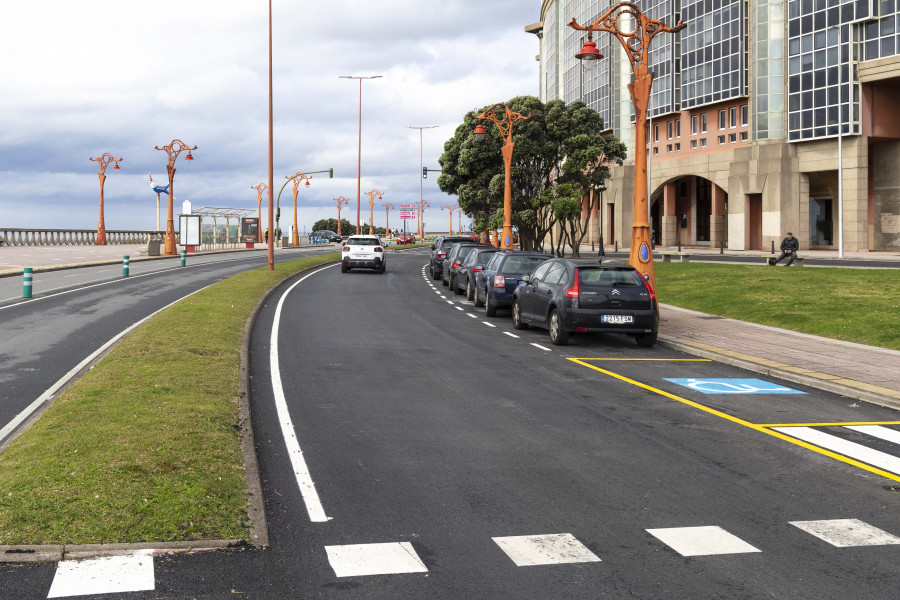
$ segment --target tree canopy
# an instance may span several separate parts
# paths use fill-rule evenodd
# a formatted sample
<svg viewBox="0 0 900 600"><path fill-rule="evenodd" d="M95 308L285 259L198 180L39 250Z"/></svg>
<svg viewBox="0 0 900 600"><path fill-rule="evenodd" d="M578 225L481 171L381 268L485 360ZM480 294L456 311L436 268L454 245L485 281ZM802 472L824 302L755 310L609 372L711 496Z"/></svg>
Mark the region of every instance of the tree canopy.
<svg viewBox="0 0 900 600"><path fill-rule="evenodd" d="M624 144L614 137L603 135L604 123L599 114L577 101L567 105L559 99L544 103L532 96L519 96L505 103L511 110L532 118L514 123L512 140L515 144L511 166L511 223L518 231L524 249L543 249L544 240L555 224L579 219L582 211L571 208L572 201L579 205L580 198L591 190L600 190L609 175L608 163L621 164L626 155ZM441 190L456 197L463 211L472 216L476 232L499 227L503 223L504 167L501 151L503 139L496 126L488 120L481 122L489 135L481 140L471 134L478 123L477 116L487 110L488 106L465 116L452 137L445 142L443 155L438 159L443 171L437 182ZM587 231L580 227L563 227L573 243L579 231ZM564 206L558 202L559 212L553 206L562 196L571 200ZM571 186L562 190L554 189L561 184Z"/></svg>

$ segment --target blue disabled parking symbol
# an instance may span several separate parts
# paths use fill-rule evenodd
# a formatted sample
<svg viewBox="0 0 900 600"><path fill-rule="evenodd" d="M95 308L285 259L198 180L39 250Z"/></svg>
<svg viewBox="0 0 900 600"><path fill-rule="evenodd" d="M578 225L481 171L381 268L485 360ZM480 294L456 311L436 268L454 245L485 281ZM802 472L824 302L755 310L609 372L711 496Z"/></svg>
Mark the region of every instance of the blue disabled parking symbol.
<svg viewBox="0 0 900 600"><path fill-rule="evenodd" d="M666 380L705 394L804 394L806 393L776 384L757 379L735 379L731 378L725 379L685 378L664 378Z"/></svg>

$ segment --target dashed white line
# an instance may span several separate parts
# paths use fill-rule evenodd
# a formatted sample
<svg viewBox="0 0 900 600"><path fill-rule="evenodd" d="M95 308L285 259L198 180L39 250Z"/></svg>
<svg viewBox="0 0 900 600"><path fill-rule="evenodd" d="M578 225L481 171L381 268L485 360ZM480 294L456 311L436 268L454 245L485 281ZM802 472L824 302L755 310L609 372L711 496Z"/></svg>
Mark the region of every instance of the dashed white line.
<svg viewBox="0 0 900 600"><path fill-rule="evenodd" d="M447 303L451 305L455 304L452 302L454 301L449 300L447 300ZM442 296L442 298L446 298L444 297Z"/></svg>
<svg viewBox="0 0 900 600"><path fill-rule="evenodd" d="M552 352L552 349L548 348L545 347L536 343L531 343L530 345L545 351Z"/></svg>
<svg viewBox="0 0 900 600"><path fill-rule="evenodd" d="M495 328L496 328L496 325L493 324L485 321L482 321L483 324L490 327Z"/></svg>
<svg viewBox="0 0 900 600"><path fill-rule="evenodd" d="M478 317L477 315L470 313L466 313L469 317L477 319Z"/></svg>
<svg viewBox="0 0 900 600"><path fill-rule="evenodd" d="M504 334L513 338L520 339L520 336L514 334L510 332L503 332Z"/></svg>
<svg viewBox="0 0 900 600"><path fill-rule="evenodd" d="M464 311L465 310L464 308L459 306L457 306L453 307L460 311Z"/></svg>

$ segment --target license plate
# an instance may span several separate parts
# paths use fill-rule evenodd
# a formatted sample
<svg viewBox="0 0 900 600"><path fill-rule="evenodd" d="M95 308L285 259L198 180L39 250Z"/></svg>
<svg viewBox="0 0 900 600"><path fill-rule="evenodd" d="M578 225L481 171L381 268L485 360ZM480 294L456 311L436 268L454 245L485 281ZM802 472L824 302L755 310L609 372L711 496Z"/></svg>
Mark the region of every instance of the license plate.
<svg viewBox="0 0 900 600"><path fill-rule="evenodd" d="M633 323L633 315L601 315L601 322L607 323L618 324L628 324Z"/></svg>
<svg viewBox="0 0 900 600"><path fill-rule="evenodd" d="M358 253L356 254L354 254L354 258L362 259L371 258L371 256L370 254Z"/></svg>

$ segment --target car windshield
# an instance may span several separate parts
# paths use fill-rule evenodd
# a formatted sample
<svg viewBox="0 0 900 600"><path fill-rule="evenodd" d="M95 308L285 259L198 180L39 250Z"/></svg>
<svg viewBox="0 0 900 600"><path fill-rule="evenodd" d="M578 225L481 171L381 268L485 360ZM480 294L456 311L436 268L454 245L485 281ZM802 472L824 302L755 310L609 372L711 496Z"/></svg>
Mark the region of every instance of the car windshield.
<svg viewBox="0 0 900 600"><path fill-rule="evenodd" d="M347 245L370 246L375 246L379 245L379 240L374 238L351 238L347 240Z"/></svg>
<svg viewBox="0 0 900 600"><path fill-rule="evenodd" d="M578 268L579 285L588 287L597 286L638 286L643 285L643 281L637 271L631 268L618 268L614 269L592 268Z"/></svg>
<svg viewBox="0 0 900 600"><path fill-rule="evenodd" d="M457 254L457 259L464 259L477 248L473 246L461 246Z"/></svg>
<svg viewBox="0 0 900 600"><path fill-rule="evenodd" d="M534 256L514 256L508 256L501 269L501 274L507 274L530 273L541 263L550 259L548 257Z"/></svg>

